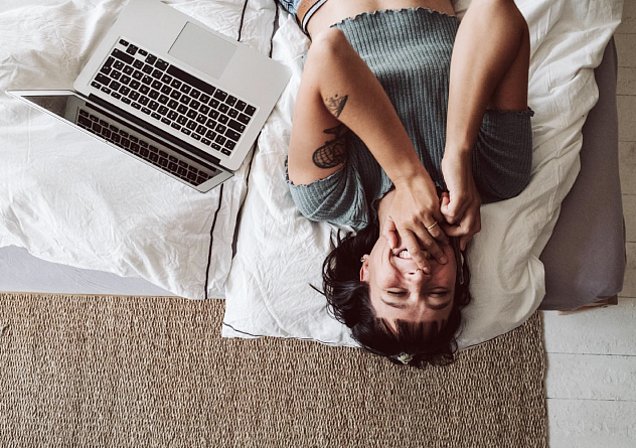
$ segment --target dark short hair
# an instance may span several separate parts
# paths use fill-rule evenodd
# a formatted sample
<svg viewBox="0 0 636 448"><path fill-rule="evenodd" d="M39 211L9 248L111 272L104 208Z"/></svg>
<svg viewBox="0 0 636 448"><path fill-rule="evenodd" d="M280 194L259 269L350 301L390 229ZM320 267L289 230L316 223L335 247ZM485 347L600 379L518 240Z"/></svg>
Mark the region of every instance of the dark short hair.
<svg viewBox="0 0 636 448"><path fill-rule="evenodd" d="M454 300L450 314L444 325L440 326L435 322L410 322L398 319L395 331L385 319L378 318L370 302L368 284L360 280L361 257L370 252L379 237L379 229L377 224L372 224L359 232L342 234L339 231L332 241L335 247L328 255L323 264L323 290L328 302L328 309L335 318L349 327L355 340L365 349L375 354L387 357L393 362L419 367L429 364L441 365L451 363L457 350L456 337L462 323L461 311L470 301L469 285L470 275L466 260L458 260L458 274L456 278ZM457 247L458 242L454 239L452 243Z"/></svg>

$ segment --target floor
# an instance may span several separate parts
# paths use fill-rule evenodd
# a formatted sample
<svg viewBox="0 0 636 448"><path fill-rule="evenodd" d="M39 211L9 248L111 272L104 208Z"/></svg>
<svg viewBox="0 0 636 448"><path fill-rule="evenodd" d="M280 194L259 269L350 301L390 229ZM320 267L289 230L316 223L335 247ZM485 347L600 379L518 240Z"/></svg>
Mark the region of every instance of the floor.
<svg viewBox="0 0 636 448"><path fill-rule="evenodd" d="M623 22L617 31L616 38L619 65L617 98L619 113L620 161L624 212L627 230L627 248L628 264L623 290L619 297L619 306L582 312L570 315L560 315L555 312L544 312L548 356L547 389L551 448L587 447L636 448L636 175L636 72L636 0L625 0Z"/></svg>

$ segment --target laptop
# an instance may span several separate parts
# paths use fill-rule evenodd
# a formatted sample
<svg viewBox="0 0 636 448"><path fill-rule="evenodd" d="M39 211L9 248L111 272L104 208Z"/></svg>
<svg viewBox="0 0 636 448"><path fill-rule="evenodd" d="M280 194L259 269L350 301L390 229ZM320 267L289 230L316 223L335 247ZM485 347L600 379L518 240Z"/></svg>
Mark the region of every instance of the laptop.
<svg viewBox="0 0 636 448"><path fill-rule="evenodd" d="M75 81L72 90L11 90L6 92L48 113L184 183L202 192L208 191L229 178L241 166L291 76L286 67L261 54L252 48L209 29L198 21L157 0L130 0L114 24L106 34Z"/></svg>

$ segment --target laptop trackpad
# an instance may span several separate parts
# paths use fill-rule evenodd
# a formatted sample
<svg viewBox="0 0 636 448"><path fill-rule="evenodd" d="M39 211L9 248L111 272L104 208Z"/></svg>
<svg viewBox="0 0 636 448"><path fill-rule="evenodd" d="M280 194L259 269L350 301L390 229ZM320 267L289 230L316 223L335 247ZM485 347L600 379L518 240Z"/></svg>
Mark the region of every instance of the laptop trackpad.
<svg viewBox="0 0 636 448"><path fill-rule="evenodd" d="M188 21L168 52L172 56L203 72L207 73L216 78L220 78L231 58L236 50L237 46L218 37L198 26L189 22Z"/></svg>

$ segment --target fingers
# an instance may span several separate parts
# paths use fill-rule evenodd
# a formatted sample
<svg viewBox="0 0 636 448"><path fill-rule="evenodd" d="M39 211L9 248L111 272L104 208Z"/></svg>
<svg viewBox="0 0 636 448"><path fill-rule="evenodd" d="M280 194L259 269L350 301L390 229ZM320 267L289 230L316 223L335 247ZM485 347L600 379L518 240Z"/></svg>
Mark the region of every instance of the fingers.
<svg viewBox="0 0 636 448"><path fill-rule="evenodd" d="M397 232L397 229L394 222L390 216L389 216L382 235L386 238L390 248L395 250L399 245L400 241L399 240L399 236Z"/></svg>
<svg viewBox="0 0 636 448"><path fill-rule="evenodd" d="M441 264L446 264L448 260L447 259L437 240L433 238L429 232L424 229L420 229L416 232L412 232L407 229L399 230L399 232L411 256L422 270L424 265L426 262L425 252L427 252ZM447 238L444 234L444 237L447 242ZM411 252L415 250L415 254Z"/></svg>
<svg viewBox="0 0 636 448"><path fill-rule="evenodd" d="M430 265L427 256L426 251L421 248L417 238L410 232L405 232L403 235L403 241L407 250L419 269L426 273L430 273Z"/></svg>
<svg viewBox="0 0 636 448"><path fill-rule="evenodd" d="M441 212L448 223L453 224L457 223L462 218L466 211L469 205L469 202L455 197L451 200L450 196L447 194L442 196L442 202L440 208Z"/></svg>
<svg viewBox="0 0 636 448"><path fill-rule="evenodd" d="M472 212L470 211L466 213L458 225L444 225L444 230L449 237L460 237L460 249L465 250L468 244L472 239L473 236L481 230L481 222L479 209Z"/></svg>
<svg viewBox="0 0 636 448"><path fill-rule="evenodd" d="M426 228L426 230L434 239L443 244L447 244L448 240L447 236L442 227L439 223L443 223L443 218L438 221L434 221L436 222Z"/></svg>

